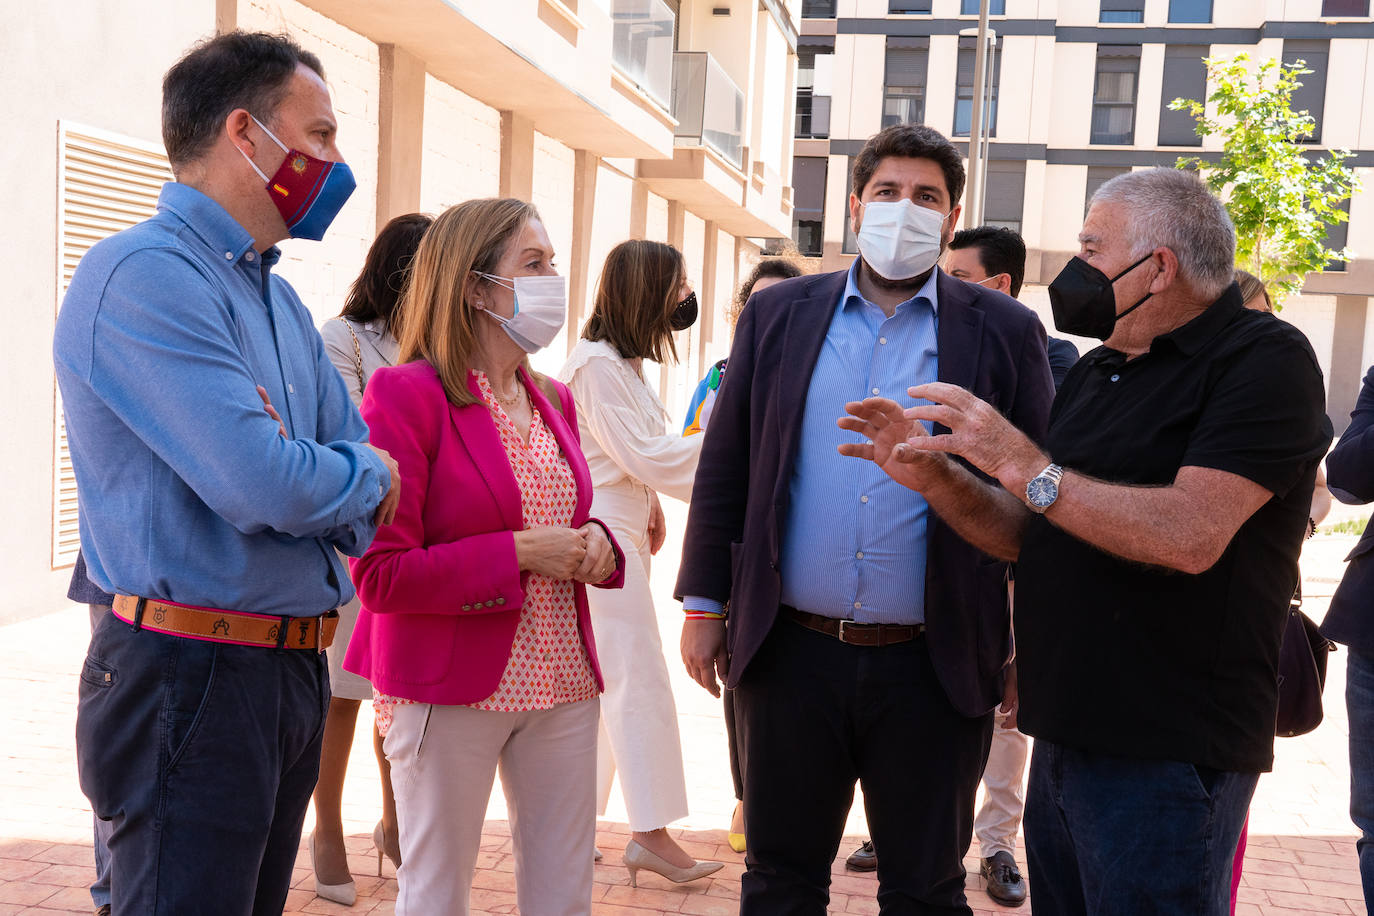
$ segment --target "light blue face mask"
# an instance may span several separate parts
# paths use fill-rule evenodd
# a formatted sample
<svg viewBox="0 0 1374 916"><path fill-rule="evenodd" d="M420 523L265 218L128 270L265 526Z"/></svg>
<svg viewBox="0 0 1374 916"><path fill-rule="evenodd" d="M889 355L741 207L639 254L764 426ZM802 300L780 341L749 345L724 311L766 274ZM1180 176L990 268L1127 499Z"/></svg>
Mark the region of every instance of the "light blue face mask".
<svg viewBox="0 0 1374 916"><path fill-rule="evenodd" d="M514 292L514 315L507 319L486 308L485 313L500 324L513 341L528 353L532 354L551 345L565 323L567 315L567 280L561 276L526 276L507 278L480 272L475 273Z"/></svg>

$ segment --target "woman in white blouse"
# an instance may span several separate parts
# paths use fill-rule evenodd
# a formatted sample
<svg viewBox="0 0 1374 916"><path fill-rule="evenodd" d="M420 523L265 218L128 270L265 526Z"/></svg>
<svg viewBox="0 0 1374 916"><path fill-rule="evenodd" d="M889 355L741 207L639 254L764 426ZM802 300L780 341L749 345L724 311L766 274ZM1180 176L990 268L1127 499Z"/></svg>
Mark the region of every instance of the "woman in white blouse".
<svg viewBox="0 0 1374 916"><path fill-rule="evenodd" d="M667 832L667 826L689 813L675 706L649 584L650 557L662 544L665 532L658 492L686 501L690 495L703 437L681 438L642 370L642 360L677 361L673 333L689 328L697 318L697 301L687 280L683 256L669 244L629 240L615 247L606 258L591 316L560 374L576 399L582 442L594 486L593 514L610 526L627 559L623 590L589 593L590 614L605 681L602 703L602 745L598 761L599 812L604 813L617 768L633 834L623 857L634 884L637 870L652 870L677 883L694 880L720 869L722 862L699 862L685 852Z"/></svg>

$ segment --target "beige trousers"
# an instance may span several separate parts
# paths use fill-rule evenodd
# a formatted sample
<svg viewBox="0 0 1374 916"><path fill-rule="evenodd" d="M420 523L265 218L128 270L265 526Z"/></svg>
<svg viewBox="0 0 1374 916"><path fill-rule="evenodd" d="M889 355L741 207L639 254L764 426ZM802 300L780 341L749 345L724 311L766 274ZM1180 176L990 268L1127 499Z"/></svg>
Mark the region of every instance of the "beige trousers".
<svg viewBox="0 0 1374 916"><path fill-rule="evenodd" d="M588 589L589 611L605 687L601 709L602 727L597 764L597 813L605 813L617 769L632 831L653 831L688 815L688 804L677 714L649 583L651 556L646 534L652 492L635 482L596 490L591 514L610 526L626 558L624 588L617 590Z"/></svg>
<svg viewBox="0 0 1374 916"><path fill-rule="evenodd" d="M995 715L992 743L983 778L984 800L975 817L974 828L979 844L981 858L989 858L1001 850L1014 854L1017 834L1022 818L1025 797L1024 782L1030 739L1018 730L1002 728L1003 714L999 711Z"/></svg>
<svg viewBox="0 0 1374 916"><path fill-rule="evenodd" d="M402 861L395 912L400 916L465 916L488 802L498 764L506 797L514 848L519 911L540 916L589 916L591 909L595 831L594 793L598 700L593 699L542 710L513 713L491 712L468 707L421 704L398 705L384 744L396 798Z"/></svg>

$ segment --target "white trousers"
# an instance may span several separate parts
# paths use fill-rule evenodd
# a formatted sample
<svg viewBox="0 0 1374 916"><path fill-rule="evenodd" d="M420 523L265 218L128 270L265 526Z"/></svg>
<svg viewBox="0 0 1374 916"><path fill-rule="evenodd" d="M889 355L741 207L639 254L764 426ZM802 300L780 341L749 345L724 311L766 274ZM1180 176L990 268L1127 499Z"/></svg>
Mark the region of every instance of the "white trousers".
<svg viewBox="0 0 1374 916"><path fill-rule="evenodd" d="M646 534L652 493L641 485L629 483L595 491L592 514L610 526L626 558L624 585L620 590L588 589L589 610L605 688L601 705L602 722L597 761L597 813L605 814L617 768L632 831L652 831L688 815L688 804L677 714L649 584L650 552Z"/></svg>
<svg viewBox="0 0 1374 916"><path fill-rule="evenodd" d="M466 916L485 815L498 764L506 797L514 848L517 895L520 912L546 916L589 916L591 909L595 831L594 790L598 701L593 699L537 711L506 713L428 704L397 705L384 744L396 797L402 865L398 873L399 888L395 912L400 916Z"/></svg>
<svg viewBox="0 0 1374 916"><path fill-rule="evenodd" d="M1005 715L996 712L990 753L983 777L984 800L975 817L974 828L979 844L981 858L989 858L999 851L1014 853L1018 829L1022 819L1025 795L1024 782L1030 739L1017 729L1000 727Z"/></svg>

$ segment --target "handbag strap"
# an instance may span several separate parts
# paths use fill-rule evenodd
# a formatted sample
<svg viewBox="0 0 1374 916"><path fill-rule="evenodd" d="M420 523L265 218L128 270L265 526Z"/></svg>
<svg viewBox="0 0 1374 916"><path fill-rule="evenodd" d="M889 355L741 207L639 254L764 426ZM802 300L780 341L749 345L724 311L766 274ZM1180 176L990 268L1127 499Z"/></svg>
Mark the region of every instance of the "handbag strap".
<svg viewBox="0 0 1374 916"><path fill-rule="evenodd" d="M360 344L351 322L347 319L340 318L349 332L352 339L355 358L355 368L358 378L360 395L363 391L366 383L360 349Z"/></svg>

